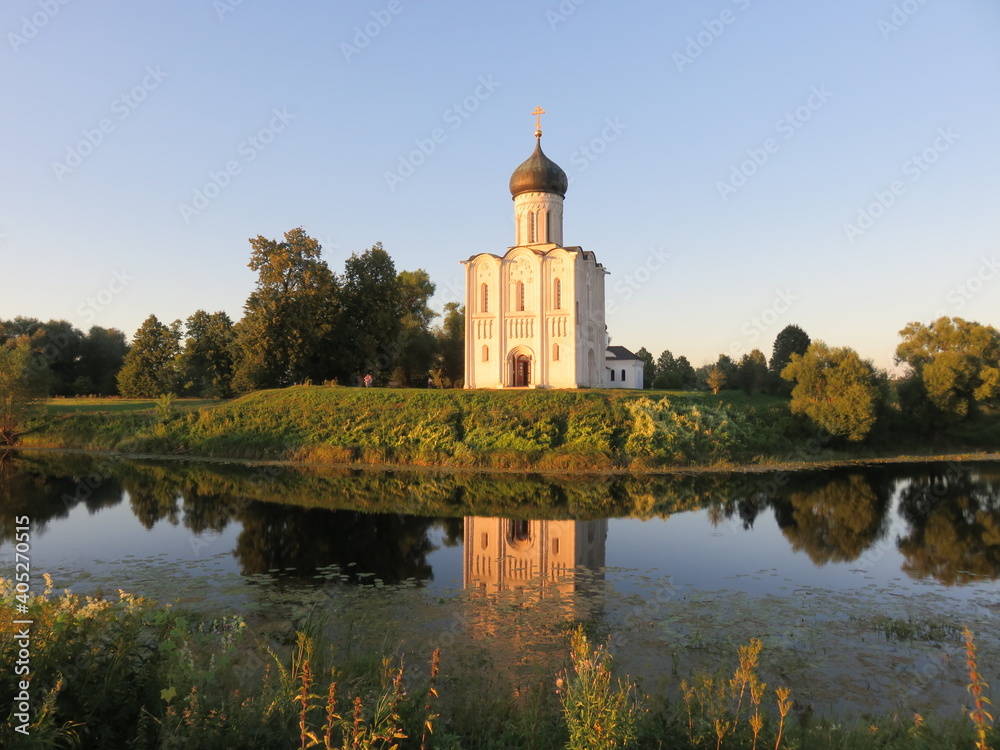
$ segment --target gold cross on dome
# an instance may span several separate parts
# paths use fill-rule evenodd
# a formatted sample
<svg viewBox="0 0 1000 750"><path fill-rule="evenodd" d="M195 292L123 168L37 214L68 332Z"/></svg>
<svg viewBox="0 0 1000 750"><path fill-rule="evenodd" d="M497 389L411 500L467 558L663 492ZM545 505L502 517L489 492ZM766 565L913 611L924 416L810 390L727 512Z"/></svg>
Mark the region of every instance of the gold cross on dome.
<svg viewBox="0 0 1000 750"><path fill-rule="evenodd" d="M547 113L539 106L531 113L536 116L536 137L541 135L541 131L540 118L542 114Z"/></svg>

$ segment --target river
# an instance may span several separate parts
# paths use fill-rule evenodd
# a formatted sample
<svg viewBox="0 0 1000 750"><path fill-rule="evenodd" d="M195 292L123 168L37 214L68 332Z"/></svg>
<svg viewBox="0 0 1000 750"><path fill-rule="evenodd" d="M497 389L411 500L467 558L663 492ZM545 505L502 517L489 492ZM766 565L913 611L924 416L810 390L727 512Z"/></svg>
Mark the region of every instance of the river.
<svg viewBox="0 0 1000 750"><path fill-rule="evenodd" d="M820 713L951 712L967 701L961 631L966 624L976 633L982 672L991 683L1000 662L1000 463L974 462L883 465L819 471L624 477L562 477L357 471L22 452L0 462L0 558L12 578L15 517L30 517L32 571L52 575L56 588L108 596L121 589L191 609L207 618L239 612L263 636L281 643L306 621L319 617L359 647L428 652L438 645L457 658L475 654L493 669L543 681L559 667L568 629L582 621L596 637L607 638L618 667L652 691L707 670L733 671L738 646L755 636L764 642L761 671L769 684L791 686L799 708Z"/></svg>

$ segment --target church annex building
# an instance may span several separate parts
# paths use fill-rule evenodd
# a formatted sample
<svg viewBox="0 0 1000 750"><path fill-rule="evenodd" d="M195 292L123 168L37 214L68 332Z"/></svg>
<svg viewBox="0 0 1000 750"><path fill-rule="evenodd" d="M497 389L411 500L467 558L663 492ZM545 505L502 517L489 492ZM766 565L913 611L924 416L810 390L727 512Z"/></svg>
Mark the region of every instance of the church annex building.
<svg viewBox="0 0 1000 750"><path fill-rule="evenodd" d="M515 243L502 256L482 252L464 261L466 283L465 388L564 388L597 387L642 388L643 362L622 346L609 347L605 315L605 270L594 254L576 246L563 246L563 204L568 185L567 174L541 151L540 115L544 113L539 107L536 113L536 145L533 154L512 173L509 185L515 212Z"/></svg>

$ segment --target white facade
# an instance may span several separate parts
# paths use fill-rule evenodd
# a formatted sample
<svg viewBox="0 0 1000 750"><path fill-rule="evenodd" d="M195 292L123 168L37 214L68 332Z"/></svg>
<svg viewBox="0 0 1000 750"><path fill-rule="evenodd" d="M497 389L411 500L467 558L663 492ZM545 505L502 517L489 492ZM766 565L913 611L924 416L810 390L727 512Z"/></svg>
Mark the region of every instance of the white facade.
<svg viewBox="0 0 1000 750"><path fill-rule="evenodd" d="M464 261L466 282L465 388L555 388L604 387L606 380L605 270L593 254L578 247L563 247L563 196L566 180L564 172L540 152L540 144L531 158L516 171L511 183L515 210L515 244L501 256L482 252ZM540 177L530 169L546 171ZM544 189L530 189L533 183Z"/></svg>
<svg viewBox="0 0 1000 750"><path fill-rule="evenodd" d="M605 382L605 388L642 388L642 374L646 364L640 359L632 359L620 360L609 355L607 361L607 378Z"/></svg>

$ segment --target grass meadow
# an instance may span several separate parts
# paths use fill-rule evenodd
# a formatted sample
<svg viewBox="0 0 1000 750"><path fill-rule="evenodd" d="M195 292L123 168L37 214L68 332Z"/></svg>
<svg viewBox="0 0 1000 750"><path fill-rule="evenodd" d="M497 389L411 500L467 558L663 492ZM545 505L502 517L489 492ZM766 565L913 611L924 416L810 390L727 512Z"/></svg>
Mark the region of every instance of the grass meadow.
<svg viewBox="0 0 1000 750"><path fill-rule="evenodd" d="M826 437L801 416L792 415L786 398L729 391L723 393L607 390L498 390L370 389L323 386L300 386L255 392L230 401L162 398L158 400L52 399L45 415L31 424L21 443L26 447L103 450L124 453L344 465L396 465L461 469L561 472L648 472L700 467L730 469L748 466L796 466L852 460L875 460L905 455L934 457L945 452L981 454L1000 445L1000 421L995 414L968 426L948 441L931 444L905 425L882 428L868 442L854 446Z"/></svg>
<svg viewBox="0 0 1000 750"><path fill-rule="evenodd" d="M22 441L25 447L80 448L139 454L184 455L217 458L295 461L309 463L434 466L499 470L606 471L749 461L790 450L798 428L783 399L660 392L590 391L480 391L404 389L362 389L316 386L300 386L249 394L231 401L175 400L56 399L49 402L46 416L33 423Z"/></svg>

